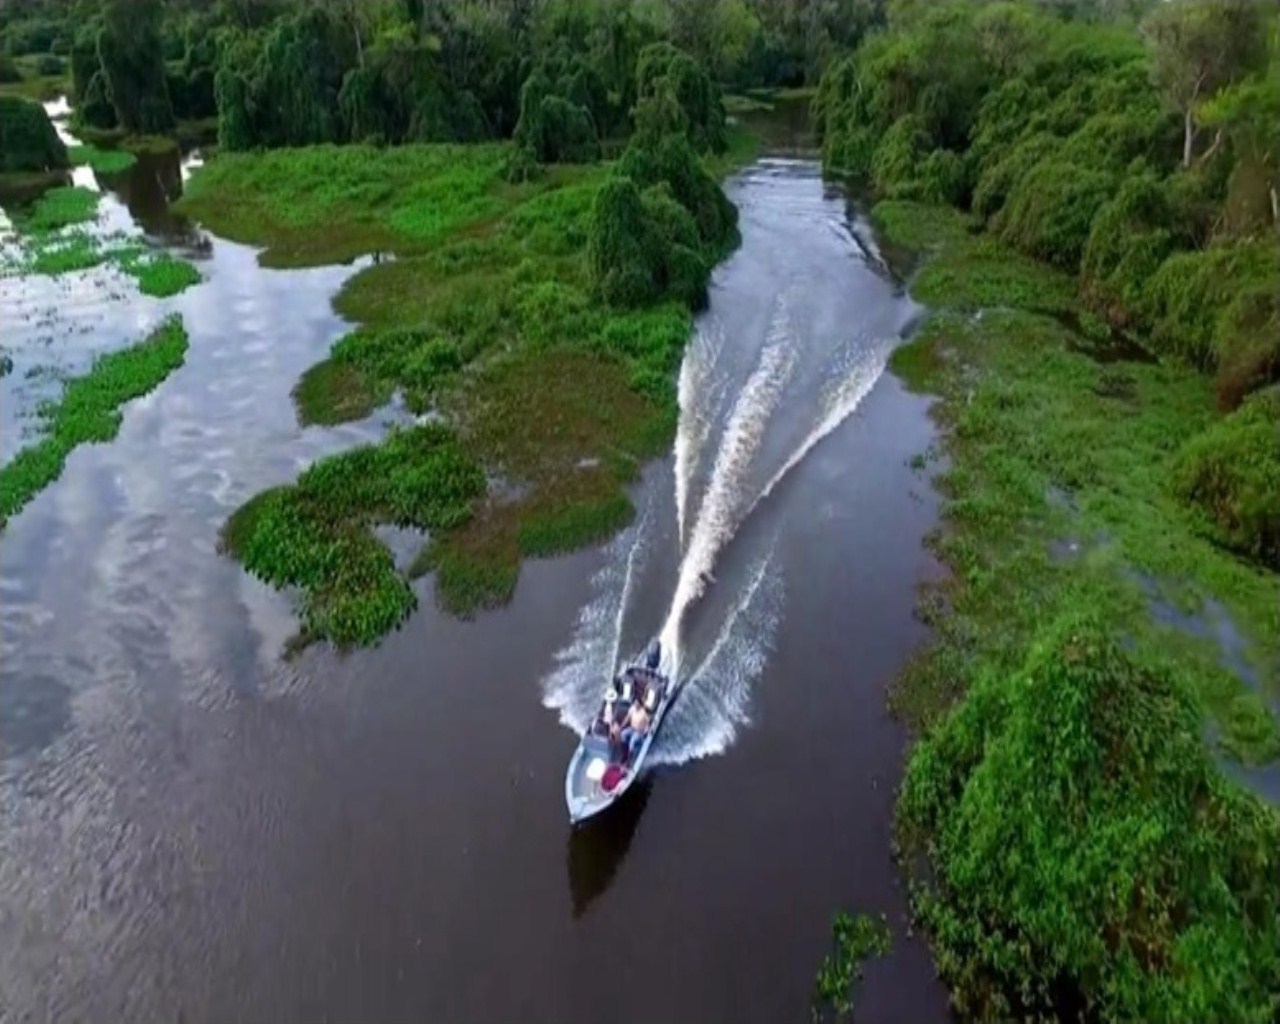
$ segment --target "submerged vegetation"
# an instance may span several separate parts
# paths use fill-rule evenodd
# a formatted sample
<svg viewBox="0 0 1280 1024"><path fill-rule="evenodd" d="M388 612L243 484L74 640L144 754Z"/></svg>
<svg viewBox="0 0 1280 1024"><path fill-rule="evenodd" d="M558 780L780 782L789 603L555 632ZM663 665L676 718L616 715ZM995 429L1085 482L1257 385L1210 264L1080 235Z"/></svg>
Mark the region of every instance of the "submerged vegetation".
<svg viewBox="0 0 1280 1024"><path fill-rule="evenodd" d="M888 28L826 74L816 101L827 165L865 178L881 197L873 212L891 241L922 254L911 290L935 310L892 365L910 386L939 396L933 411L942 428L944 525L930 540L951 576L922 590L919 611L936 633L896 686L892 703L919 732L897 807L904 854L913 871L913 902L959 1010L978 1019L1031 1018L1270 1021L1280 972L1280 818L1229 775L1280 758L1280 588L1275 551L1280 481L1275 237L1276 37L1260 5L1237 0L1172 0L1141 23L1065 21L1041 5L1012 3L900 4L891 9Z"/></svg>
<svg viewBox="0 0 1280 1024"><path fill-rule="evenodd" d="M100 357L86 374L68 381L61 399L39 408L44 434L36 443L24 448L0 470L0 526L27 504L39 491L58 478L71 451L81 444L108 442L117 435L122 420L121 409L126 403L153 390L184 361L187 348L187 335L180 318L174 317L167 320L140 343L128 348Z"/></svg>

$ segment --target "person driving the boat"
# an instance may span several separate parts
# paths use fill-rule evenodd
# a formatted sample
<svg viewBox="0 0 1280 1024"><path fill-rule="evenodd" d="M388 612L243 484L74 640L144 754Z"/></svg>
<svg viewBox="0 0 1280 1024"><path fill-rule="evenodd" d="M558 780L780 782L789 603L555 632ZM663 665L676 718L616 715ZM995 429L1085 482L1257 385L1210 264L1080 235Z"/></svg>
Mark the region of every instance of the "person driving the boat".
<svg viewBox="0 0 1280 1024"><path fill-rule="evenodd" d="M641 745L649 727L650 721L648 712L640 701L634 701L626 718L626 725L621 728L619 736L626 752L626 757L628 761L632 760Z"/></svg>

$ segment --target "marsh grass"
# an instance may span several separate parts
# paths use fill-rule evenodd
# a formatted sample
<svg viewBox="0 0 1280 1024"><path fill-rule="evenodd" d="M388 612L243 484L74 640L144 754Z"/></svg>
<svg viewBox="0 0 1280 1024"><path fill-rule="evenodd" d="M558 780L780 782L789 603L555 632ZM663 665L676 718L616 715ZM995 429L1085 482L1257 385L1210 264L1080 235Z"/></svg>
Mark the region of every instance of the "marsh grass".
<svg viewBox="0 0 1280 1024"><path fill-rule="evenodd" d="M25 261L20 268L20 272L52 276L92 268L106 261L107 255L97 239L86 231L79 230L55 236L37 237L28 248Z"/></svg>
<svg viewBox="0 0 1280 1024"><path fill-rule="evenodd" d="M0 468L0 526L18 512L42 489L58 478L71 451L83 443L106 443L117 435L122 419L121 406L151 391L184 361L188 338L180 318L172 317L139 344L98 358L88 373L68 381L61 399L42 406L38 412L46 431L39 441L21 450L6 466Z"/></svg>
<svg viewBox="0 0 1280 1024"><path fill-rule="evenodd" d="M174 137L167 135L125 135L119 142L120 149L136 155L162 156L177 153L179 146L178 142Z"/></svg>
<svg viewBox="0 0 1280 1024"><path fill-rule="evenodd" d="M1220 652L1211 640L1176 636L1152 620L1138 573L1182 591L1193 608L1210 597L1221 602L1253 645L1252 660L1273 700L1280 691L1276 638L1280 633L1279 588L1274 574L1236 559L1215 546L1170 488L1170 475L1184 442L1199 435L1215 418L1211 383L1189 369L1146 362L1101 364L1076 349L1076 337L1056 319L1015 308L987 309L979 319L956 312L935 313L912 342L895 351L892 367L911 388L941 395L934 413L944 428L950 465L937 482L947 496L946 528L933 542L955 573L948 597L956 613L942 624L943 641L933 669L952 678L955 658L1018 657L1048 613L1077 601L1112 610L1117 625L1140 646L1155 651L1185 642L1200 672L1205 698L1231 738L1228 710L1236 700L1259 701L1242 680L1225 686ZM1280 756L1280 731L1272 727L1263 739L1236 744L1256 761ZM967 312L974 291L993 287L990 281L937 292L934 301ZM1066 563L1049 554L1053 540L1067 536L1083 539L1084 556ZM1012 307L1041 300L1011 288L1000 305ZM1049 498L1054 492L1071 495L1069 508ZM942 709L922 713L926 723Z"/></svg>
<svg viewBox="0 0 1280 1024"><path fill-rule="evenodd" d="M317 425L331 425L365 418L392 397L390 386L381 381L372 378L358 366L331 358L315 365L306 371L292 392L300 424L304 426Z"/></svg>
<svg viewBox="0 0 1280 1024"><path fill-rule="evenodd" d="M50 171L21 171L0 173L0 206L7 210L28 205L36 200L41 195L53 188L71 183L68 170L58 169Z"/></svg>
<svg viewBox="0 0 1280 1024"><path fill-rule="evenodd" d="M913 749L898 810L905 852L930 856L931 876L917 879L914 900L958 1005L978 1017L1032 1016L1090 1004L1105 1018L1260 1019L1276 964L1276 816L1221 776L1209 753L1257 764L1280 758L1280 579L1216 545L1170 484L1183 446L1216 420L1212 382L1188 368L1142 361L1101 363L1081 351L1057 275L972 238L957 214L906 204L880 204L875 214L894 240L926 247L929 260L919 274L936 310L910 343L895 351L891 366L912 389L934 394L946 463L935 481L944 498L943 525L929 541L951 574L920 593L919 613L935 633L895 685L891 703L924 739ZM1246 642L1242 670L1211 633L1177 628L1156 613L1155 601L1193 614L1217 601ZM1212 955L1190 955L1201 941L1214 944Z"/></svg>
<svg viewBox="0 0 1280 1024"><path fill-rule="evenodd" d="M462 225L498 215L509 205L500 177L505 148L497 145L469 146L407 146L384 149L361 146L323 146L249 154L221 153L194 176L177 208L233 240L267 247L261 260L267 266L303 266L346 261L368 252L418 252Z"/></svg>
<svg viewBox="0 0 1280 1024"><path fill-rule="evenodd" d="M19 65L24 74L19 81L0 83L0 95L16 95L39 102L54 100L70 92L70 77L66 75L47 76L38 74L28 66Z"/></svg>

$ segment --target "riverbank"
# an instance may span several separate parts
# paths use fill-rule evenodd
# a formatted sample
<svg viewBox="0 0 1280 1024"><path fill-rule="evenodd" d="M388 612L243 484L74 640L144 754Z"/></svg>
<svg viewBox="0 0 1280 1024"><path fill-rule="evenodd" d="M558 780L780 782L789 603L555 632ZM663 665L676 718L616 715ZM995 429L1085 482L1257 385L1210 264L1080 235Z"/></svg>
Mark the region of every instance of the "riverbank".
<svg viewBox="0 0 1280 1024"><path fill-rule="evenodd" d="M593 204L613 164L551 166L531 182L508 182L509 144L465 146L325 147L221 156L196 175L179 208L224 236L263 247L266 266L308 266L376 252L378 259L347 282L333 305L355 328L296 385L299 422L332 425L366 416L396 394L420 417L443 418L458 435L443 464L433 443L418 458L378 464L387 472L375 495L350 485L377 457L371 448L336 458L308 472L297 485L244 505L222 533L225 548L270 583L302 587L303 639L329 638L340 645L375 643L417 604L413 589L370 529L381 521L421 532L421 548L408 577L434 571L437 600L448 611L465 615L509 600L523 558L556 554L601 541L629 522L635 512L625 491L643 462L665 451L676 424L675 375L692 323L690 307L673 299L638 308L604 306L594 295L588 240ZM751 137L739 130L729 153L708 165L721 174L753 152ZM437 503L432 495L456 487L456 501Z"/></svg>
<svg viewBox="0 0 1280 1024"><path fill-rule="evenodd" d="M943 522L930 545L951 572L944 582L922 588L919 609L935 636L899 680L891 701L922 739L912 752L897 812L905 855L927 857L932 881L916 881L915 903L957 1007L979 1016L1005 1016L1039 1006L1106 1006L1143 1017L1177 1016L1191 1005L1215 1019L1261 1019L1277 946L1274 879L1280 826L1274 810L1227 778L1224 771L1273 802L1280 749L1280 578L1222 548L1170 490L1170 470L1183 444L1216 420L1212 381L1192 369L1154 361L1098 329L1077 308L1072 278L972 232L964 216L949 208L885 201L874 212L892 240L923 255L911 290L935 309L913 341L896 352L891 366L912 389L934 395L941 444L917 459L944 494ZM1229 982L1214 979L1194 948L1209 941Z"/></svg>

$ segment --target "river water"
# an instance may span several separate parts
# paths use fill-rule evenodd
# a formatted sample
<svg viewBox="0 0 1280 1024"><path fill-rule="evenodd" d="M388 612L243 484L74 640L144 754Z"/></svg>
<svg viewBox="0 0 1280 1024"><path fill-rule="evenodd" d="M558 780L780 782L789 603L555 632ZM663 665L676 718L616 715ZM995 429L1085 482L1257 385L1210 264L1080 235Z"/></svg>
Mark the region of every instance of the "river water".
<svg viewBox="0 0 1280 1024"><path fill-rule="evenodd" d="M421 611L377 649L343 657L318 647L287 663L280 654L294 627L288 597L261 586L214 550L218 526L239 503L326 453L375 437L404 414L394 406L341 429L298 428L288 391L344 330L329 301L355 266L284 272L260 269L253 250L211 236L167 211L194 159L146 160L102 199L106 219L193 258L204 281L168 302L145 299L108 269L53 280L0 280L0 340L17 368L0 383L4 460L26 442L31 409L58 384L42 367L71 373L179 310L192 337L186 364L151 395L129 406L116 441L75 451L61 478L7 525L0 544L0 1021L560 1021L783 1022L804 1020L835 909L886 913L896 939L890 956L870 964L858 997L858 1020L945 1020L945 996L922 943L907 937L904 894L890 856L891 811L904 738L885 710L885 687L924 633L911 616L915 585L935 570L920 541L937 517L934 498L906 462L931 440L924 405L882 372L889 352L916 315L855 205L808 160L763 159L728 183L742 216L743 247L719 269L680 376L681 425L672 456L651 465L635 490L636 525L602 549L525 565L511 605L467 623L436 614L426 580ZM655 749L661 767L609 815L576 832L567 825L561 780L580 725L615 662L656 634L687 685Z"/></svg>

